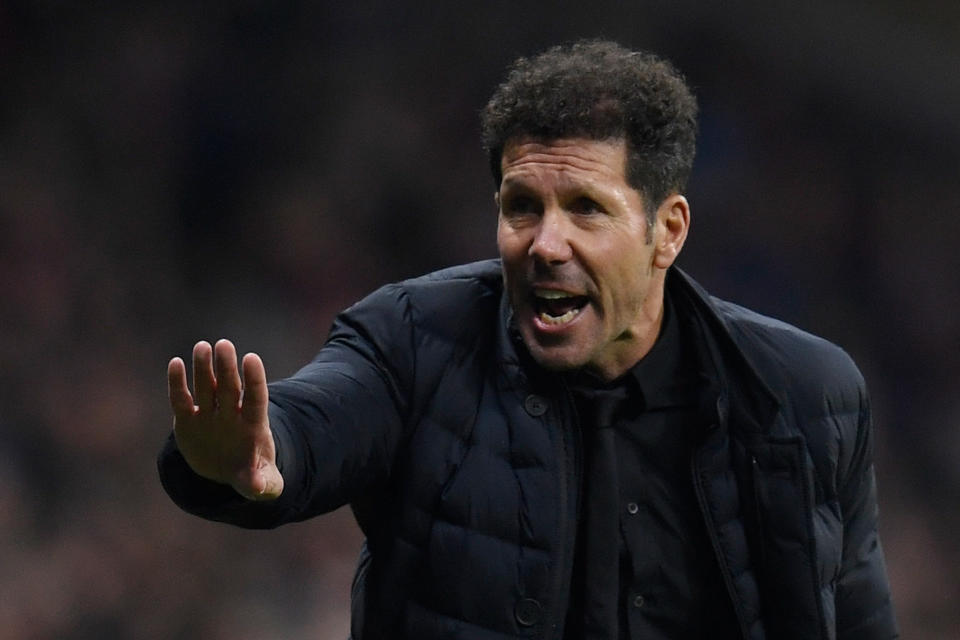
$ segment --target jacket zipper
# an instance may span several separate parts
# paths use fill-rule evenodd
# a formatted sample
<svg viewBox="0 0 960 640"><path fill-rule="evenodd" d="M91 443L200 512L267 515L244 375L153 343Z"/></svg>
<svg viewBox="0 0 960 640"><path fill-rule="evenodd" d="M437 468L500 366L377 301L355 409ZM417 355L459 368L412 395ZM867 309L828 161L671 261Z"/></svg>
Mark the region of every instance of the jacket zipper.
<svg viewBox="0 0 960 640"><path fill-rule="evenodd" d="M760 495L760 470L758 461L755 455L751 455L751 472L753 503L754 515L759 536L760 566L761 572L766 565L766 541L765 526Z"/></svg>

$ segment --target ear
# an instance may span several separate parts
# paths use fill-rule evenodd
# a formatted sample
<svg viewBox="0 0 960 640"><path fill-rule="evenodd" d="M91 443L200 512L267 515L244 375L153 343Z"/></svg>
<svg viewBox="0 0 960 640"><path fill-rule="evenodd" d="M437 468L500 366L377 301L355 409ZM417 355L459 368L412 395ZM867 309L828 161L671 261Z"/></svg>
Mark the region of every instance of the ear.
<svg viewBox="0 0 960 640"><path fill-rule="evenodd" d="M684 244L690 227L690 207L685 197L679 194L672 194L665 199L658 208L656 222L654 229L654 266L663 269L667 269L674 263Z"/></svg>
<svg viewBox="0 0 960 640"><path fill-rule="evenodd" d="M499 191L494 192L494 199L498 212L500 208L500 198Z"/></svg>

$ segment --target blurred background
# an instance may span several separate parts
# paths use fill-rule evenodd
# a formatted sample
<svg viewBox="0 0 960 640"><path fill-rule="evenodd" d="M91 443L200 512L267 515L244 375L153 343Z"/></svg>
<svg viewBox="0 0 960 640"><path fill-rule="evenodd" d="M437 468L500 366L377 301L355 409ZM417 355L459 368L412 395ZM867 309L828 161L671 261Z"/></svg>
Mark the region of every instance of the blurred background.
<svg viewBox="0 0 960 640"><path fill-rule="evenodd" d="M171 424L166 402L165 365L172 355L187 355L196 340L229 336L241 350L261 353L271 379L291 374L320 347L335 313L380 284L496 253L493 185L480 147L477 115L512 59L573 38L604 36L667 56L686 74L702 105L701 138L689 193L694 227L680 264L712 291L820 334L848 349L864 371L874 399L883 539L904 638L960 638L960 264L960 4L949 2L800 3L777 0L762 2L528 3L494 0L481 3L355 2L48 2L0 2L0 595L0 638L346 638L348 591L360 538L348 510L272 532L250 532L198 520L177 510L160 489L153 460Z"/></svg>

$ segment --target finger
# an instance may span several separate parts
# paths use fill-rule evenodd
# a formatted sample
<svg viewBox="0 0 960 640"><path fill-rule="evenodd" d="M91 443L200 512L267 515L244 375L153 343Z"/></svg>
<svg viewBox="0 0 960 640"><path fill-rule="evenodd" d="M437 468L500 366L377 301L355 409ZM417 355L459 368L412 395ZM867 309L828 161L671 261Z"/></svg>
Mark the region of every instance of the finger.
<svg viewBox="0 0 960 640"><path fill-rule="evenodd" d="M209 343L205 341L200 341L195 346L193 352L193 376L195 401L201 411L212 411L216 405L216 379L214 375L212 349Z"/></svg>
<svg viewBox="0 0 960 640"><path fill-rule="evenodd" d="M191 416L194 411L194 403L187 383L186 368L184 361L180 357L175 357L168 363L168 393L171 406L176 417L184 418Z"/></svg>
<svg viewBox="0 0 960 640"><path fill-rule="evenodd" d="M230 407L239 408L241 396L241 381L238 369L236 351L234 346L229 340L221 339L214 345L214 367L217 383L216 393L218 405L222 408Z"/></svg>
<svg viewBox="0 0 960 640"><path fill-rule="evenodd" d="M245 422L260 424L267 424L268 393L264 366L260 357L254 353L247 353L243 359L243 387L241 412Z"/></svg>

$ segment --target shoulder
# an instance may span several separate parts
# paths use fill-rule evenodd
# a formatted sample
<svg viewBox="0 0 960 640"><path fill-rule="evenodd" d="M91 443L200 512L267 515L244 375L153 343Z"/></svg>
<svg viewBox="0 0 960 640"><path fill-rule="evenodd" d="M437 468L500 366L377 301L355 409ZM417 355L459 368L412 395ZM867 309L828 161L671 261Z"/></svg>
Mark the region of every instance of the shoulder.
<svg viewBox="0 0 960 640"><path fill-rule="evenodd" d="M441 336L456 340L490 330L495 327L502 291L501 273L499 260L487 260L452 267L383 286L344 311L338 320L351 324L357 323L369 327L376 327L378 332L395 333L403 326L422 334Z"/></svg>
<svg viewBox="0 0 960 640"><path fill-rule="evenodd" d="M859 370L848 353L833 342L780 320L756 312L731 302L712 297L715 308L723 319L734 341L759 362L775 366L790 365L831 380L836 378L861 378Z"/></svg>
<svg viewBox="0 0 960 640"><path fill-rule="evenodd" d="M832 342L795 326L709 294L702 286L682 271L677 270L675 284L680 291L699 301L701 310L717 322L715 326L760 381L782 404L791 405L803 412L838 414L859 411L866 403L866 392L862 374L848 353Z"/></svg>
<svg viewBox="0 0 960 640"><path fill-rule="evenodd" d="M780 435L789 435L799 430L817 470L818 485L831 495L853 479L855 485L861 479L863 470L869 465L872 425L869 393L862 373L850 355L836 344L784 322L717 298L711 298L711 303L727 328L730 336L757 376L776 399L781 409L779 427L785 429Z"/></svg>
<svg viewBox="0 0 960 640"><path fill-rule="evenodd" d="M498 307L502 288L502 277L499 259L483 261L459 265L400 282L395 285L407 292L413 304L423 312L433 316L437 313L457 317L475 310L477 306L483 306L492 304L494 308Z"/></svg>
<svg viewBox="0 0 960 640"><path fill-rule="evenodd" d="M806 414L857 415L866 403L866 391L864 379L855 362L845 350L832 342L780 320L769 317L728 301L711 296L710 301L734 342L760 378L781 401Z"/></svg>

